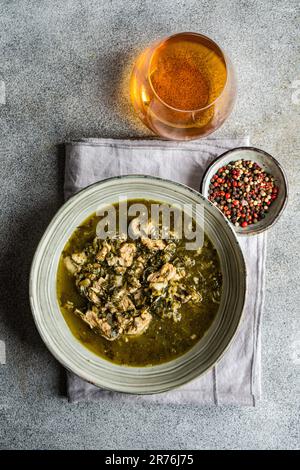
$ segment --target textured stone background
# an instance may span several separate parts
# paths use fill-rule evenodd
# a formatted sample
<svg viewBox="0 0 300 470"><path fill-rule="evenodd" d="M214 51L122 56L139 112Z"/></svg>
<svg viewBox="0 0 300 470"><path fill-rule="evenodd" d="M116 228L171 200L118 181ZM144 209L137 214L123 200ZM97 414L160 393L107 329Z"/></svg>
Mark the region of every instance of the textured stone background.
<svg viewBox="0 0 300 470"><path fill-rule="evenodd" d="M42 1L11 1L0 1L0 81L5 83L6 105L1 84L0 114L1 262L0 339L6 342L7 364L0 366L0 448L167 448L299 448L299 369L300 365L299 286L299 196L297 184L299 180L299 99L293 87L299 79L299 13L297 0L201 1L188 0ZM283 217L269 234L266 298L262 337L263 357L263 399L257 408L129 405L112 402L69 404L65 398L64 372L44 346L34 326L28 302L28 275L32 256L39 239L51 218L62 203L63 155L59 144L68 139L86 136L148 136L147 131L134 116L128 102L128 72L138 51L158 37L184 30L199 31L212 37L227 50L236 66L239 79L239 97L234 113L216 136L233 136L250 132L253 144L270 152L286 167L290 186L290 201Z"/></svg>

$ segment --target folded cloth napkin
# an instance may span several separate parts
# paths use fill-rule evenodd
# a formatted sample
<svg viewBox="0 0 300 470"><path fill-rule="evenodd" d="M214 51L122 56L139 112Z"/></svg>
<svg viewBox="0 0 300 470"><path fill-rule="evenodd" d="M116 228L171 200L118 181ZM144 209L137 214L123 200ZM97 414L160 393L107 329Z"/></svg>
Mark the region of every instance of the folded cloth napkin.
<svg viewBox="0 0 300 470"><path fill-rule="evenodd" d="M231 346L214 368L199 378L183 386L179 389L156 395L128 395L100 389L86 382L68 371L68 397L70 401L103 399L107 397L116 398L120 401L136 401L165 403L222 404L254 405L260 396L260 321L263 304L266 234L251 237L240 237L240 242L246 261L248 276L247 295L243 320ZM234 147L249 145L249 137L237 139L209 139L191 143L143 140L85 139L81 141L68 143L66 147L65 192L66 199L86 186L109 177L128 174L145 174L162 177L183 183L199 191L202 175L209 163L222 153Z"/></svg>

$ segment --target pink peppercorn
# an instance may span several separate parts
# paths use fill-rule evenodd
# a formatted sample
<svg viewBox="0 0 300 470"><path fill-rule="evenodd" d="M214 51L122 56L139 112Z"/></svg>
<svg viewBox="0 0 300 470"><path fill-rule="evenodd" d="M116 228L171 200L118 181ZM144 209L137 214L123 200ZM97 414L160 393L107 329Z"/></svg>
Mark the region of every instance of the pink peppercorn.
<svg viewBox="0 0 300 470"><path fill-rule="evenodd" d="M262 219L268 211L268 207L278 197L278 188L275 184L274 178L268 174L257 164L249 160L240 160L235 162L231 162L219 169L216 174L212 177L209 188L209 199L217 205L230 220L237 226L245 227Z"/></svg>

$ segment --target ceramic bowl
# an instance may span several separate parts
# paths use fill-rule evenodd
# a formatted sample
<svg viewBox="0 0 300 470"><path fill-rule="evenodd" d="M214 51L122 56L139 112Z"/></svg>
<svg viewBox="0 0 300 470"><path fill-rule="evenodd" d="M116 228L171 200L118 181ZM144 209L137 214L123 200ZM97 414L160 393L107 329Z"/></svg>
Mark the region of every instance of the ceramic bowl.
<svg viewBox="0 0 300 470"><path fill-rule="evenodd" d="M86 188L67 201L53 218L38 246L32 264L30 280L30 301L35 322L40 334L46 345L52 353L65 367L90 383L106 389L135 394L147 394L163 392L180 386L204 373L214 365L228 347L236 332L241 319L245 296L246 284L246 272L244 260L237 238L229 223L217 209L199 193L186 186L162 179L144 176L123 176L102 181ZM200 214L206 232L218 251L223 275L223 289L218 313L211 327L193 348L181 357L166 363L150 367L138 367L120 366L99 357L85 347L73 336L60 311L56 294L56 280L59 258L67 241L75 229L101 205L114 203L119 200L119 195L124 195L129 199L141 198L161 201L171 204L182 204L191 203L198 204L201 209Z"/></svg>
<svg viewBox="0 0 300 470"><path fill-rule="evenodd" d="M255 235L264 231L274 225L274 224L282 213L286 205L288 196L288 188L287 179L283 169L277 160L265 151L252 147L239 147L226 152L217 158L208 168L203 177L201 185L201 193L206 197L208 197L209 186L211 179L221 167L233 161L236 161L242 159L247 160L251 160L259 164L263 169L274 177L276 184L279 189L277 198L270 206L265 218L254 224L248 225L245 229L239 226L237 227L231 224L238 235Z"/></svg>

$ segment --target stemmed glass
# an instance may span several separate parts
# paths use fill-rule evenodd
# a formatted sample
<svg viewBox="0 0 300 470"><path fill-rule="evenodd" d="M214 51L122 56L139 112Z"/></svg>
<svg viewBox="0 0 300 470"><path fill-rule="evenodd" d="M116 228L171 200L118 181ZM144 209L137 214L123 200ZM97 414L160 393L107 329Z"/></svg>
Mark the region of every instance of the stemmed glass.
<svg viewBox="0 0 300 470"><path fill-rule="evenodd" d="M141 53L136 62L132 72L130 85L131 99L136 112L145 125L156 134L167 139L180 140L190 140L203 137L213 132L222 125L232 110L236 95L236 81L233 67L230 60L216 43L207 37L196 33L180 33L156 42Z"/></svg>

